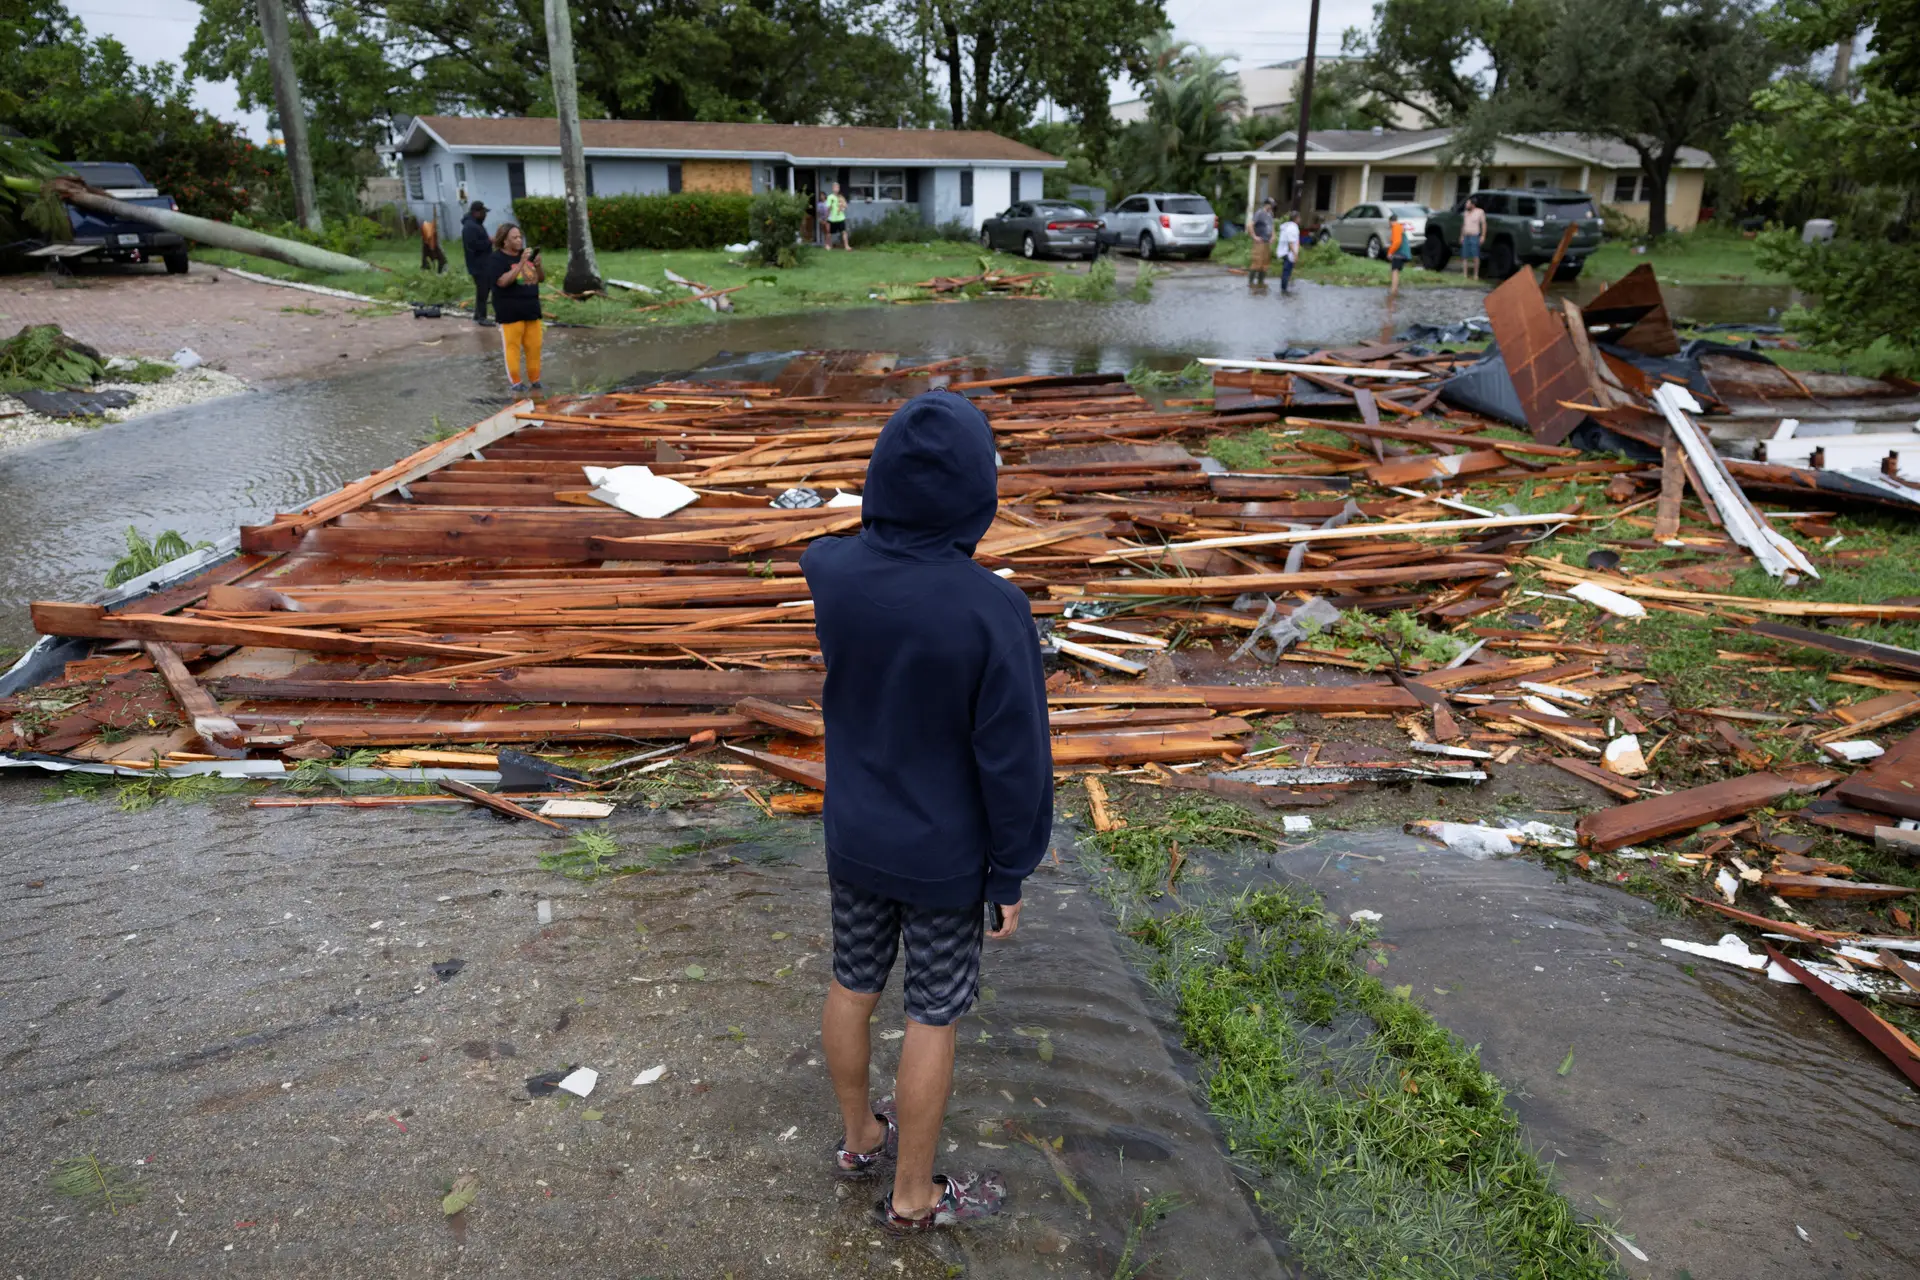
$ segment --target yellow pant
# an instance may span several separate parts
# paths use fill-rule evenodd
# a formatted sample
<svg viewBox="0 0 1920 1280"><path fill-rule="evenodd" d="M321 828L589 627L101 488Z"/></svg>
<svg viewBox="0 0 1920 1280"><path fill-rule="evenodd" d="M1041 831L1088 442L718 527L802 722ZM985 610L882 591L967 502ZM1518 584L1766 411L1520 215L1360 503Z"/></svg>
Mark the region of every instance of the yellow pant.
<svg viewBox="0 0 1920 1280"><path fill-rule="evenodd" d="M543 321L535 320L500 324L503 343L505 364L510 380L521 384L541 379L541 361L543 334ZM523 364L525 373L520 372Z"/></svg>

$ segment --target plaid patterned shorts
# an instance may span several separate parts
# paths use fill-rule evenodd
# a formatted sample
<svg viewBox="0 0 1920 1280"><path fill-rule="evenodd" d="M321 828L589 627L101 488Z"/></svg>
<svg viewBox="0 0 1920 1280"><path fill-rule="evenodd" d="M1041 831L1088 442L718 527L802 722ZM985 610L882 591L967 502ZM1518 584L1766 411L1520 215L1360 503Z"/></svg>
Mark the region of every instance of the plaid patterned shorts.
<svg viewBox="0 0 1920 1280"><path fill-rule="evenodd" d="M832 880L833 976L846 990L869 995L884 990L903 935L906 943L905 1013L915 1021L928 1026L948 1026L971 1008L978 992L985 909L984 904L958 911L923 908L876 895Z"/></svg>

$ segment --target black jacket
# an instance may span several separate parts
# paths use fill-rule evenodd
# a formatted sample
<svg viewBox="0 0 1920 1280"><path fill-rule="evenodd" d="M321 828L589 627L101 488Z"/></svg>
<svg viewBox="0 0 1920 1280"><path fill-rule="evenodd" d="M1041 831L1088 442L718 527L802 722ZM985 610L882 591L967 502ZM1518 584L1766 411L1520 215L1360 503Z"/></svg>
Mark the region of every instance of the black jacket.
<svg viewBox="0 0 1920 1280"><path fill-rule="evenodd" d="M489 255L493 252L490 236L480 218L468 213L461 222L461 232L467 270L470 275L479 275L484 272Z"/></svg>
<svg viewBox="0 0 1920 1280"><path fill-rule="evenodd" d="M524 280L502 287L498 282L518 261L517 257L498 251L491 251L480 272L489 283L496 321L503 324L543 319L538 285Z"/></svg>
<svg viewBox="0 0 1920 1280"><path fill-rule="evenodd" d="M860 535L816 540L801 559L815 604L817 634L827 666L824 701L828 787L825 818L830 876L880 895L920 906L959 909L987 900L1011 905L1047 847L1051 833L1053 784L1043 667L1025 594L970 559L996 512L996 458L991 432L981 411L956 393L934 392L915 397L894 414L879 437L866 474Z"/></svg>

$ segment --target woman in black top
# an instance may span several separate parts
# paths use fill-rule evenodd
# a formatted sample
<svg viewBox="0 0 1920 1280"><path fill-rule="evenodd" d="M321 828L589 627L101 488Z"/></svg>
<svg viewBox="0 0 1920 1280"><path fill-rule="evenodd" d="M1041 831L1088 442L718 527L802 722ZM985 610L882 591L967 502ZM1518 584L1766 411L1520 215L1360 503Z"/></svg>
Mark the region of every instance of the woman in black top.
<svg viewBox="0 0 1920 1280"><path fill-rule="evenodd" d="M485 273L492 280L494 309L502 334L505 361L512 391L541 390L541 357L543 329L539 290L544 274L537 251L526 246L522 230L514 223L500 225L492 238L493 248Z"/></svg>

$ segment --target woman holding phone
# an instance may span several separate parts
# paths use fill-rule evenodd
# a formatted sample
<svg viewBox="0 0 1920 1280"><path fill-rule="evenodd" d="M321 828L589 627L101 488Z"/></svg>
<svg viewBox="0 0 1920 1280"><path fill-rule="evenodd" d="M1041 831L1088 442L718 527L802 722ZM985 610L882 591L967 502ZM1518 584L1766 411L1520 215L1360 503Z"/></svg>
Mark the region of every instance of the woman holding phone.
<svg viewBox="0 0 1920 1280"><path fill-rule="evenodd" d="M509 222L499 227L492 238L494 249L486 271L494 282L493 294L495 313L502 334L504 357L512 391L541 390L541 361L543 329L539 287L545 276L537 251L527 247L521 228Z"/></svg>

